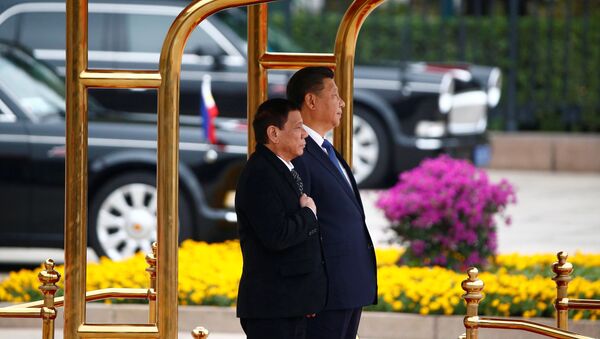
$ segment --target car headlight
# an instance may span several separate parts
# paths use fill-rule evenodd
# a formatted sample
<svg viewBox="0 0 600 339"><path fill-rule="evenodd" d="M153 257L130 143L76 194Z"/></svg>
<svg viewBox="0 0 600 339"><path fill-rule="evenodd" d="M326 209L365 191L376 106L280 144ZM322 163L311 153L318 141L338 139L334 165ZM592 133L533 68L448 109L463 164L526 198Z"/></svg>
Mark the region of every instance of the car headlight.
<svg viewBox="0 0 600 339"><path fill-rule="evenodd" d="M488 106L492 108L497 106L500 100L501 95L502 77L501 72L499 68L493 68L490 73L488 78L487 89L487 102Z"/></svg>
<svg viewBox="0 0 600 339"><path fill-rule="evenodd" d="M438 101L438 105L440 112L445 113L443 114L449 113L452 108L452 104L454 91L454 82L453 78L451 74L447 73L442 78L440 85L440 92Z"/></svg>

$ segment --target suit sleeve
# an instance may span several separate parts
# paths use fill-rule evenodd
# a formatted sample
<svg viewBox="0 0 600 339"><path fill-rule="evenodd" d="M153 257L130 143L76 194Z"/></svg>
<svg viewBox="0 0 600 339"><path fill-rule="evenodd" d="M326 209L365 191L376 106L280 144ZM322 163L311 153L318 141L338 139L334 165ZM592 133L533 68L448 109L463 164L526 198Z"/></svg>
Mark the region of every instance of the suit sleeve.
<svg viewBox="0 0 600 339"><path fill-rule="evenodd" d="M254 197L247 202L246 215L249 220L251 225L259 239L265 247L274 250L282 250L303 242L311 236L316 236L317 232L317 221L315 216L312 211L308 207L300 208L298 202L298 209L291 213L287 212L276 188L271 180L251 180L248 187L250 192L255 192Z"/></svg>

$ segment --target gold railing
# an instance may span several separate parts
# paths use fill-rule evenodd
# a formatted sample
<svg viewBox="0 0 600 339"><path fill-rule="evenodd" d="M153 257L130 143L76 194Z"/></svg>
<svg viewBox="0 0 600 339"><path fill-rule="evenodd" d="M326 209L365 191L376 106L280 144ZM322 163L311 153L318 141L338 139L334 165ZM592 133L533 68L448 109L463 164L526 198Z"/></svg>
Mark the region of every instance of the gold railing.
<svg viewBox="0 0 600 339"><path fill-rule="evenodd" d="M225 8L262 3L269 0L197 0L189 4L176 18L170 28L163 43L158 70L88 70L88 5L87 0L66 0L67 34L66 76L67 92L66 137L66 197L65 220L65 305L64 339L87 338L176 338L178 331L178 298L177 294L178 258L178 210L179 112L179 85L181 61L185 45L190 34L206 17ZM99 325L86 323L85 302L87 194L87 138L87 88L158 88L157 219L158 258L156 264L156 300L150 300L152 323L144 325Z"/></svg>
<svg viewBox="0 0 600 339"><path fill-rule="evenodd" d="M56 283L60 280L60 274L54 268L54 260L48 259L44 264L44 269L39 273L38 278L42 284L39 287L44 296L44 300L8 306L0 309L0 317L13 318L43 318L42 339L54 339L54 324L57 314L56 308L60 307L64 305L64 297L54 297L59 288ZM150 285L150 289L132 288L109 288L86 292L85 301L88 302L110 299L138 299L147 300L150 306L149 315L149 323L155 322L156 316L156 291L155 293L156 279L157 244L153 242L152 249L152 253L146 254L146 261L149 265L146 269L149 275ZM210 333L202 327L197 327L191 332L194 339L206 339Z"/></svg>
<svg viewBox="0 0 600 339"><path fill-rule="evenodd" d="M44 263L44 269L38 275L38 279L41 283L39 288L43 295L43 301L38 302L36 306L28 306L30 304L16 305L0 308L0 317L15 318L42 318L42 339L54 339L54 327L57 314L55 300L55 295L58 290L56 283L60 280L60 274L54 268L55 265L53 259L47 259Z"/></svg>
<svg viewBox="0 0 600 339"><path fill-rule="evenodd" d="M352 131L354 62L356 43L360 29L370 13L380 5L385 0L354 0L344 14L337 32L333 54L325 53L275 53L267 52L267 30L268 12L266 3L249 7L248 18L248 121L252 121L256 110L261 102L267 99L268 70L283 69L293 70L308 66L321 66L335 68L335 81L339 89L340 96L346 105L339 125L334 132L334 144L348 163L352 166ZM252 124L248 124L248 155L254 151L255 143Z"/></svg>
<svg viewBox="0 0 600 339"><path fill-rule="evenodd" d="M555 302L555 308L557 311L557 327L564 330L568 330L568 311L572 309L583 309L585 310L600 309L600 300L568 298L568 285L571 280L571 274L573 271L573 265L567 261L568 257L568 253L560 251L557 255L558 261L552 265L552 269L556 276L552 278L556 282L557 298Z"/></svg>
<svg viewBox="0 0 600 339"><path fill-rule="evenodd" d="M593 338L568 331L568 310L573 309L600 309L600 300L580 299L569 299L567 296L568 284L571 280L571 274L573 270L572 264L567 262L568 255L564 252L559 252L557 255L558 261L552 265L552 269L556 276L552 279L556 282L557 290L557 298L555 303L555 307L557 311L557 328L528 321L503 318L483 317L478 317L478 307L480 302L484 297L482 292L484 287L483 281L478 278L478 271L476 267L469 268L467 272L468 278L462 282L461 286L466 293L462 296L467 305L467 314L463 321L466 331L458 339L478 339L478 328L506 329L527 331L550 337L568 339L593 339Z"/></svg>
<svg viewBox="0 0 600 339"><path fill-rule="evenodd" d="M0 317L43 318L43 339L54 338L54 322L56 318L56 307L64 306L64 339L87 338L176 338L178 334L178 280L178 223L179 101L180 70L184 47L190 34L207 17L220 10L232 7L251 5L248 14L248 121L252 121L254 111L267 96L267 69L292 69L317 65L336 68L336 81L340 89L340 95L347 105L341 123L334 133L334 143L350 164L352 151L352 97L355 48L359 30L369 14L385 0L354 0L342 19L338 30L333 54L313 54L267 53L267 2L272 0L196 0L189 4L175 19L163 42L158 70L88 70L88 0L66 0L66 156L65 190L65 297L54 298L60 276L54 269L54 262L49 259L39 277L44 300L0 309ZM158 88L157 211L157 230L158 246L153 245L153 252L146 257L150 279L150 289L130 289L112 288L86 292L85 285L86 270L87 224L88 88ZM120 297L149 300L149 324L87 324L85 302ZM199 327L192 330L192 337L200 339L208 337L207 329ZM249 130L248 149L250 154L254 147L253 132Z"/></svg>

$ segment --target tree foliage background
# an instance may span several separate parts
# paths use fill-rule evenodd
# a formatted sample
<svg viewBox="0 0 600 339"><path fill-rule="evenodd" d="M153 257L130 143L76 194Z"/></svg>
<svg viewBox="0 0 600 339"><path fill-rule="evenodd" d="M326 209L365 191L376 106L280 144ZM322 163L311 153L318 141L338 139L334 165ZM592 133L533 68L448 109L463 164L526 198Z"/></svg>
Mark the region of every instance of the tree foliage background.
<svg viewBox="0 0 600 339"><path fill-rule="evenodd" d="M511 21L508 1L483 1L475 0L456 2L422 0L386 2L373 12L362 27L359 37L356 60L357 64L382 64L400 67L407 61L465 62L501 67L504 72L503 97L500 106L492 112L492 128L502 129L505 124L505 113L509 100L516 102L516 114L519 130L600 132L600 21L600 0L525 0L517 1L516 14ZM289 34L300 50L310 52L331 52L340 20L350 1L326 1L321 11L305 10L294 1L288 4L270 7L270 25ZM509 92L510 74L514 74L514 92ZM511 45L515 52L511 58Z"/></svg>

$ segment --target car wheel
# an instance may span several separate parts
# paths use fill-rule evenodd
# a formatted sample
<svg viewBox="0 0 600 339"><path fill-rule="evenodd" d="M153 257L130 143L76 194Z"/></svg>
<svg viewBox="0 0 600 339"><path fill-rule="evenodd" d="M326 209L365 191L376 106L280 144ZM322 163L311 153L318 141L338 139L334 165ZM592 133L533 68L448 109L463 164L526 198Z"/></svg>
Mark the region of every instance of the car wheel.
<svg viewBox="0 0 600 339"><path fill-rule="evenodd" d="M388 173L390 159L389 158L390 140L384 126L371 112L356 106L353 119L353 172L358 184L362 187L376 187L382 184Z"/></svg>
<svg viewBox="0 0 600 339"><path fill-rule="evenodd" d="M140 250L146 253L151 253L151 245L157 238L156 206L157 194L155 176L145 172L136 172L119 176L105 183L93 197L90 211L89 234L90 244L99 256L106 256L114 260L121 260L131 256ZM192 217L190 205L184 195L180 193L179 204L180 234L180 239L185 239L192 236Z"/></svg>

